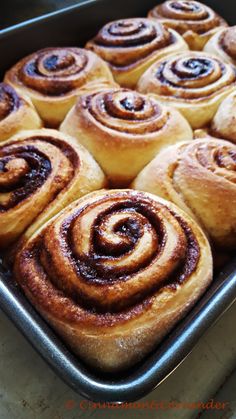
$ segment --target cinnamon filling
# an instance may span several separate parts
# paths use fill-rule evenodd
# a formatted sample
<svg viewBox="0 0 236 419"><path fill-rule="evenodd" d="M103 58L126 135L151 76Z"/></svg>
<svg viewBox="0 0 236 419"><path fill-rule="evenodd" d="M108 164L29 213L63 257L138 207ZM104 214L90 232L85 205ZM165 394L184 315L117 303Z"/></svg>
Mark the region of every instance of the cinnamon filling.
<svg viewBox="0 0 236 419"><path fill-rule="evenodd" d="M176 42L176 39L168 29L163 26L158 22L154 22L145 18L134 18L132 19L126 19L110 23L104 26L93 40L90 47L102 57L106 61L119 70L125 69L131 67L141 60L143 60L151 54ZM115 54L113 48L117 50Z"/></svg>
<svg viewBox="0 0 236 419"><path fill-rule="evenodd" d="M14 157L10 156L2 159L0 157L3 169L2 170L7 176L5 185L1 183L1 171L0 174L0 193L11 192L11 196L6 204L2 204L0 199L0 212L3 212L13 207L30 195L34 193L37 189L41 187L51 172L51 164L47 157L31 146L27 147L20 147L15 150ZM20 158L25 164L24 170L19 172L17 164ZM17 176L12 177L12 171L16 172ZM12 162L11 166L8 165ZM12 190L13 186L15 190Z"/></svg>
<svg viewBox="0 0 236 419"><path fill-rule="evenodd" d="M43 186L52 171L50 157L32 145L27 145L24 139L23 144L16 142L4 147L0 147L0 212L6 211L12 208L33 194ZM56 139L49 137L41 137L39 136L34 138L32 137L26 139L29 141L40 141L52 144L60 149L69 161L71 166L68 170L68 177L67 182L68 184L73 176L72 166L75 169L80 164L78 155L68 144L62 141L58 142ZM65 180L62 181L58 179L58 190L54 193L58 194L63 186ZM53 195L51 199L56 198Z"/></svg>
<svg viewBox="0 0 236 419"><path fill-rule="evenodd" d="M80 101L78 101L76 111L79 112L81 106L90 113L93 118L103 126L119 132L125 132L136 135L141 134L146 134L160 130L167 122L169 115L167 111L161 108L159 104L156 100L132 91L124 89L116 90L115 89L104 93L100 93L88 96Z"/></svg>
<svg viewBox="0 0 236 419"><path fill-rule="evenodd" d="M203 4L196 1L175 1L169 0L160 5L155 7L149 14L150 17L154 17L158 19L164 19L166 24L176 30L182 34L189 30L193 30L195 32L200 35L205 33L218 26L222 25L226 26L226 22L221 18L209 7Z"/></svg>
<svg viewBox="0 0 236 419"><path fill-rule="evenodd" d="M191 58L185 60L181 69L181 71L178 67L178 62L172 64L171 71L181 80L192 80L197 79L200 77L206 77L214 70L214 66L212 61L207 59L201 58ZM181 84L179 85L170 80L165 78L164 73L165 67L168 63L168 61L164 61L158 68L156 74L156 78L159 79L161 83L170 85L177 88L179 87L183 87ZM222 69L223 71L223 66Z"/></svg>
<svg viewBox="0 0 236 419"><path fill-rule="evenodd" d="M175 58L161 62L157 67L154 76L156 79L157 93L166 96L173 96L180 99L199 100L210 96L232 84L235 80L235 74L232 68L226 65L219 60L202 56L186 56L183 53L183 57ZM227 77L223 78L227 73Z"/></svg>
<svg viewBox="0 0 236 419"><path fill-rule="evenodd" d="M43 235L35 247L37 251L37 259L47 278L58 288L62 290L66 295L87 310L91 310L95 313L118 313L150 300L155 293L164 286L173 288L182 283L196 270L200 255L199 245L187 223L180 217L169 211L178 223L186 239L186 247L181 249L182 257L178 256L180 249L175 251L178 259L164 281L158 281L150 286L142 287L141 291L114 304L109 305L109 297L105 287L117 283L121 287L133 277L155 263L157 258L165 251L166 235L164 224L157 214L153 212L152 204L149 209L146 202L133 202L128 200L121 202L113 203L105 212L101 212L93 222L89 254L85 257L79 255L74 247L74 226L78 219L83 216L83 212L89 210L85 207L75 213L61 224L60 235L60 246L64 256L80 280L97 287L98 292L102 292L107 300L103 305L99 301L95 302L93 297L84 292L82 287L76 285L65 277L64 266L59 266L60 273L54 264L57 259L52 258L47 243L47 237ZM141 263L137 260L134 267L119 268L116 262L132 253L143 236L147 223L150 223L150 233L155 236L152 250L148 258ZM116 217L119 212L130 212L130 218L125 217L125 220L114 225L113 234L118 241L118 246L106 243L106 237L101 229L102 220L109 216ZM110 268L105 266L106 261L114 262ZM119 246L119 241L122 236L124 245ZM76 240L80 240L79 236Z"/></svg>
<svg viewBox="0 0 236 419"><path fill-rule="evenodd" d="M192 12L196 12L200 11L200 6L195 3L188 1L175 1L171 3L171 8L176 10Z"/></svg>
<svg viewBox="0 0 236 419"><path fill-rule="evenodd" d="M19 67L18 72L18 76L20 80L24 85L41 93L51 96L59 96L68 93L75 88L80 86L83 81L82 74L88 62L88 58L85 51L74 48L68 49L50 48L45 50L40 51L25 59Z"/></svg>
<svg viewBox="0 0 236 419"><path fill-rule="evenodd" d="M12 87L4 83L0 83L0 121L7 117L10 113L16 110L20 107L21 101L18 95Z"/></svg>

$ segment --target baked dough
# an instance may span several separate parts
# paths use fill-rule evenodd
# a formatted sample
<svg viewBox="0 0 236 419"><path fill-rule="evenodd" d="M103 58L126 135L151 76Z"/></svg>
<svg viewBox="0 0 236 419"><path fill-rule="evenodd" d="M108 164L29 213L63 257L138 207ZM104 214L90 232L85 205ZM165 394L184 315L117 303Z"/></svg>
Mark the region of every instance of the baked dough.
<svg viewBox="0 0 236 419"><path fill-rule="evenodd" d="M215 245L225 250L236 250L236 145L223 140L208 137L181 144L177 144L168 148L157 155L155 159L147 165L134 181L133 186L136 189L147 191L158 195L173 202L198 221L207 233Z"/></svg>
<svg viewBox="0 0 236 419"><path fill-rule="evenodd" d="M170 56L158 61L149 68L142 76L138 84L138 90L143 93L151 93L155 95L157 99L164 104L173 106L182 113L194 129L200 128L210 123L223 99L236 89L235 69L230 64L226 64L215 56L202 52L189 51L179 54Z"/></svg>
<svg viewBox="0 0 236 419"><path fill-rule="evenodd" d="M137 92L125 89L112 89L93 94L81 96L66 117L60 128L61 131L67 133L75 138L88 149L101 166L113 186L120 187L128 186L141 169L152 159L161 148L185 139L192 139L192 130L188 123L179 112L162 105L155 98L151 98L147 95L142 95Z"/></svg>
<svg viewBox="0 0 236 419"><path fill-rule="evenodd" d="M15 88L21 94L25 94L30 97L39 114L47 126L52 127L57 127L63 120L69 110L75 103L81 88L92 81L113 82L113 78L108 66L102 59L92 52L81 48L64 47L60 48L48 48L40 50L24 58L14 65L6 74L4 80Z"/></svg>
<svg viewBox="0 0 236 419"><path fill-rule="evenodd" d="M33 129L41 128L42 124L41 120L36 111L29 98L24 97L16 92L11 86L4 83L0 83L0 142L6 140L18 132L22 130Z"/></svg>
<svg viewBox="0 0 236 419"><path fill-rule="evenodd" d="M114 372L126 369L144 358L189 310L211 282L212 276L212 258L208 241L199 226L187 215L171 203L149 194L128 190L111 190L92 193L71 204L42 229L35 233L18 253L14 270L16 279L31 302L80 358L94 368L104 371Z"/></svg>
<svg viewBox="0 0 236 419"><path fill-rule="evenodd" d="M134 88L140 77L155 61L172 53L187 50L188 46L180 35L176 31L166 28L159 22L152 19L142 18L132 18L128 19L124 19L111 22L105 25L92 40L87 43L86 47L101 56L109 65L115 79L121 86L125 87Z"/></svg>
<svg viewBox="0 0 236 419"><path fill-rule="evenodd" d="M87 150L73 139L67 135L51 129L22 131L0 145L0 249L4 249L21 236L22 240L31 236L40 226L74 200L91 191L104 187L105 183L105 177L102 171Z"/></svg>
<svg viewBox="0 0 236 419"><path fill-rule="evenodd" d="M187 0L169 0L157 6L149 12L148 17L155 18L162 22L164 25L177 31L181 34L192 50L202 50L204 46L211 36L213 36L222 27L228 26L227 25L226 21L216 13L216 12L206 5L197 1Z"/></svg>

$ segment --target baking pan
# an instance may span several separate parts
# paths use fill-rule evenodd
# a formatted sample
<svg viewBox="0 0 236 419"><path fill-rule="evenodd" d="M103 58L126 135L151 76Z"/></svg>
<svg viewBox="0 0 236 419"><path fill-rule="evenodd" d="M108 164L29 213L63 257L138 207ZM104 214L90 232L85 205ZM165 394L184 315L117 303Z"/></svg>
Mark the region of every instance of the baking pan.
<svg viewBox="0 0 236 419"><path fill-rule="evenodd" d="M65 380L74 390L85 397L95 401L118 402L127 402L137 400L155 388L179 365L190 352L200 337L236 299L236 257L215 279L212 285L191 311L178 325L173 331L158 347L152 354L134 368L122 374L110 375L96 373L87 367L64 345L62 341L40 316L24 296L12 279L11 274L5 270L0 260L0 306L40 354L61 378ZM81 46L96 33L99 27L110 20L130 16L145 16L148 10L159 2L155 0L88 0L77 5L14 26L0 31L0 52L1 56L0 71L2 76L7 69L20 58L31 52L43 47L67 45ZM232 3L228 1L215 1L204 2L211 6L232 24Z"/></svg>

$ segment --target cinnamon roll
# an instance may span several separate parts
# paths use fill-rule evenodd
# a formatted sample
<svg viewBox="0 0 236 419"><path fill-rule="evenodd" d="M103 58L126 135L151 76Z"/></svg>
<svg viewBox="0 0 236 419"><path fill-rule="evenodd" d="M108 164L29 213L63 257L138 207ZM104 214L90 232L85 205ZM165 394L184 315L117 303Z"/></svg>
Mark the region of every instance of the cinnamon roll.
<svg viewBox="0 0 236 419"><path fill-rule="evenodd" d="M230 65L211 55L204 52L196 52L190 51L181 54L173 55L158 61L145 72L138 83L138 90L143 93L151 93L155 94L156 98L165 104L172 105L182 113L190 123L193 128L200 128L209 123L212 119L218 107L224 98L232 92L236 87L235 80L236 80L234 68Z"/></svg>
<svg viewBox="0 0 236 419"><path fill-rule="evenodd" d="M101 166L108 178L111 184L119 187L128 186L131 181L137 174L155 155L162 147L180 141L184 138L192 139L192 130L181 114L158 103L154 98L126 89L117 89L81 96L76 104L68 114L61 126L60 130L73 136L88 149Z"/></svg>
<svg viewBox="0 0 236 419"><path fill-rule="evenodd" d="M40 119L30 100L29 99L18 94L11 86L4 83L0 83L0 142L9 138L15 134L19 131L23 130L40 128L42 124Z"/></svg>
<svg viewBox="0 0 236 419"><path fill-rule="evenodd" d="M158 154L154 160L147 165L134 181L133 188L154 193L173 202L188 213L198 221L211 238L215 245L219 248L228 249L236 249L236 145L223 140L217 139L202 138L191 142L186 142L172 146Z"/></svg>
<svg viewBox="0 0 236 419"><path fill-rule="evenodd" d="M162 24L152 19L142 18L130 18L111 22L105 25L98 33L95 38L88 42L86 47L99 55L109 64L115 79L121 86L132 88L137 84L138 80L147 68L157 60L171 53L183 51L188 49L187 45L180 35L172 29L165 28Z"/></svg>
<svg viewBox="0 0 236 419"><path fill-rule="evenodd" d="M73 203L31 237L17 255L14 270L16 279L33 305L64 339L69 346L88 364L106 371L116 371L130 367L147 355L189 309L204 291L212 279L212 261L210 248L207 239L198 225L186 214L169 202L150 194L129 190L96 191Z"/></svg>
<svg viewBox="0 0 236 419"><path fill-rule="evenodd" d="M15 241L21 236L26 239L38 228L72 201L89 192L104 187L105 181L103 173L88 151L86 150L73 139L68 136L57 131L46 129L23 131L1 144L0 149L0 249L4 249Z"/></svg>
<svg viewBox="0 0 236 419"><path fill-rule="evenodd" d="M213 36L210 39L204 47L204 51L215 55L219 57L223 61L233 65L236 70L236 26L232 26L234 27L224 28L219 31Z"/></svg>
<svg viewBox="0 0 236 419"><path fill-rule="evenodd" d="M211 36L216 33L222 27L227 26L227 22L208 6L197 1L187 0L169 0L157 6L149 12L148 16L152 18L156 18L168 27L172 28L181 34L192 50L202 50L204 46Z"/></svg>
<svg viewBox="0 0 236 419"><path fill-rule="evenodd" d="M48 126L57 127L62 121L69 110L74 104L81 88L91 81L103 81L113 83L113 78L108 66L102 59L92 52L84 49L68 47L60 48L47 48L36 52L22 59L9 70L5 76L5 81L10 84L22 94L27 94L31 99L41 117Z"/></svg>

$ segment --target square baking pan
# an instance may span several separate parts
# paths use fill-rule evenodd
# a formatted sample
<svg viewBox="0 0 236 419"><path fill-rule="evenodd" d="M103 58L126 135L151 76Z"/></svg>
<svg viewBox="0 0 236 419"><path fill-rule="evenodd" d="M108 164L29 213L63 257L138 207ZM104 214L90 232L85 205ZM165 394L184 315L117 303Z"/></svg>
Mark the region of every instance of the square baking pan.
<svg viewBox="0 0 236 419"><path fill-rule="evenodd" d="M118 402L127 402L137 400L155 388L178 366L191 351L201 336L236 299L236 257L222 271L214 280L211 286L190 312L150 355L132 369L120 374L112 375L97 373L83 364L66 346L35 310L12 279L11 274L5 270L0 259L0 306L40 354L61 378L77 392L85 397L95 401ZM88 0L79 4L17 25L0 31L0 50L1 60L0 64L1 78L7 69L19 59L40 48L52 46L83 46L86 41L92 37L103 24L109 21L123 17L131 17L146 16L148 10L157 4L157 0ZM229 1L206 1L231 24L236 23L232 21L232 9Z"/></svg>

